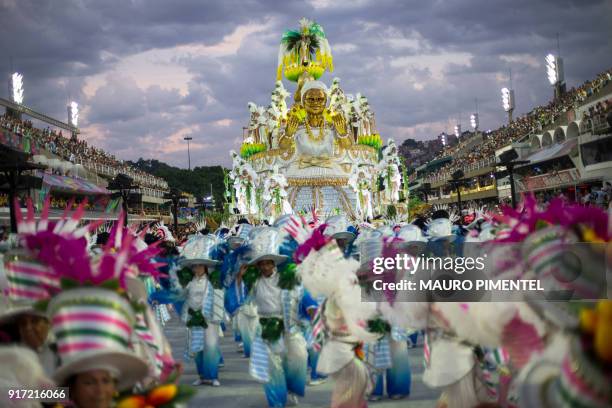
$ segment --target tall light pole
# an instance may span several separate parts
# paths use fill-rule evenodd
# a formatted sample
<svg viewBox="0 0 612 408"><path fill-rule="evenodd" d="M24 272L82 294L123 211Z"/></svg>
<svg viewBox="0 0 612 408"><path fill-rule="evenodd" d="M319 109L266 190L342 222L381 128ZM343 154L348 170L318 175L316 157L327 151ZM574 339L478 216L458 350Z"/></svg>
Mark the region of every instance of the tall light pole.
<svg viewBox="0 0 612 408"><path fill-rule="evenodd" d="M15 71L11 76L9 83L9 92L11 100L16 104L19 105L23 104L24 93L23 88L23 75ZM8 115L21 120L21 110L19 106L17 109L7 108L7 113ZM12 203L9 203L9 205L12 209Z"/></svg>
<svg viewBox="0 0 612 408"><path fill-rule="evenodd" d="M456 189L458 200L457 202L459 213L461 213L462 209L461 195L460 188L469 180L464 177L464 172L460 169L451 174L451 178L448 182Z"/></svg>
<svg viewBox="0 0 612 408"><path fill-rule="evenodd" d="M71 126L72 124L73 130L71 136L72 136L72 140L76 140L77 138L77 133L79 114L79 106L77 102L73 101L71 101L67 108L68 112L68 122Z"/></svg>
<svg viewBox="0 0 612 408"><path fill-rule="evenodd" d="M478 101L476 97L475 99L475 111L474 113L470 115L470 124L473 129L474 133L475 131L475 136L478 136L479 120L478 105Z"/></svg>
<svg viewBox="0 0 612 408"><path fill-rule="evenodd" d="M479 123L478 113L472 113L470 117L470 122L471 126L476 134L478 133L478 129Z"/></svg>
<svg viewBox="0 0 612 408"><path fill-rule="evenodd" d="M189 170L191 170L190 157L190 141L194 139L193 138L188 136L183 139L186 140L188 145L188 166Z"/></svg>
<svg viewBox="0 0 612 408"><path fill-rule="evenodd" d="M558 56L552 54L548 54L545 59L546 64L547 76L550 83L554 88L554 96L556 100L564 93L565 89L564 77L563 60Z"/></svg>
<svg viewBox="0 0 612 408"><path fill-rule="evenodd" d="M457 123L454 128L454 133L457 139L459 140L461 136L461 125L458 123Z"/></svg>
<svg viewBox="0 0 612 408"><path fill-rule="evenodd" d="M512 121L512 114L515 107L514 96L514 91L505 87L501 89L502 99L502 104L503 108L508 114L508 123L510 124Z"/></svg>
<svg viewBox="0 0 612 408"><path fill-rule="evenodd" d="M497 167L505 167L507 171L497 172L495 177L498 179L509 176L510 180L511 195L511 199L512 207L516 209L516 196L514 180L514 170L516 166L518 166L530 163L530 161L526 160L516 160L519 158L518 154L514 148L504 152L499 156L499 161L494 165Z"/></svg>

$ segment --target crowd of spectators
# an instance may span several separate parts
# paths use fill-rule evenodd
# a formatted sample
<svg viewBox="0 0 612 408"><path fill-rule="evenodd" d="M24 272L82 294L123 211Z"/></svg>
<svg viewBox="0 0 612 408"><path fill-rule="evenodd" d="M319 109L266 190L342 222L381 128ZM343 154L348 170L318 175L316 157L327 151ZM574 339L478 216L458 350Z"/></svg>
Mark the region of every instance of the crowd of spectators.
<svg viewBox="0 0 612 408"><path fill-rule="evenodd" d="M601 128L607 128L612 127L612 98L601 102L599 102L595 105L590 107L588 111L584 112L582 120L585 124L587 129L592 131Z"/></svg>
<svg viewBox="0 0 612 408"><path fill-rule="evenodd" d="M545 106L536 107L530 112L514 120L508 125L491 132L483 133L483 142L472 149L462 149L467 141L462 141L457 145L444 149L435 159L450 156L454 157L452 161L431 174L432 179L442 175L449 175L459 169L466 169L479 162L494 157L495 151L526 136L540 131L544 128L555 123L557 119L569 111L578 107L612 81L612 68L599 74L594 80L586 82L579 87L571 89ZM608 123L612 123L611 103L607 102L596 105L589 114L601 118L604 114Z"/></svg>
<svg viewBox="0 0 612 408"><path fill-rule="evenodd" d="M4 114L0 119L0 126L26 139L26 147L35 142L39 149L44 149L49 152L59 156L70 162L83 164L86 168L94 164L101 167L105 166L119 173L124 173L137 179L137 183L147 187L167 189L167 183L162 179L149 174L132 166L127 165L121 160L101 149L89 145L83 140L64 136L62 131L57 132L49 128L41 129L34 127L31 121L18 119Z"/></svg>
<svg viewBox="0 0 612 408"><path fill-rule="evenodd" d="M49 203L51 209L63 210L67 208L69 203L72 202L71 210L75 210L87 197L87 201L84 207L86 211L101 211L105 209L106 203L104 200L96 200L95 198L82 196L73 196L69 197L62 195L57 195L50 192ZM26 208L28 196L27 194L20 194L17 198L21 208ZM8 207L8 194L0 194L0 207Z"/></svg>
<svg viewBox="0 0 612 408"><path fill-rule="evenodd" d="M603 186L593 186L589 188L578 188L575 193L569 194L561 189L544 191L535 194L538 203L543 206L550 202L553 198L559 198L565 201L577 203L586 206L596 206L607 211L609 209L612 199L612 184L609 182L605 182Z"/></svg>

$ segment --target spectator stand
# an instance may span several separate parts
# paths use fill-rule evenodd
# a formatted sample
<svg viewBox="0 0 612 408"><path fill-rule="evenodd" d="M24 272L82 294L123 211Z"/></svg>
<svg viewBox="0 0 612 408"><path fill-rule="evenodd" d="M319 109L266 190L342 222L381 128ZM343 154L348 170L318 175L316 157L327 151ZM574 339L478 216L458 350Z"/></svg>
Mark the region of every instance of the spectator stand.
<svg viewBox="0 0 612 408"><path fill-rule="evenodd" d="M444 160L443 166L424 165L418 168L409 182L414 186L430 183L432 187L431 199L436 203L454 202L453 191L445 185L451 174L458 170L463 170L467 179L471 178L470 186L462 190L462 198L473 199L503 197L510 185L503 179L490 184L490 176L494 170L496 154L512 147L521 152L520 158L532 161L533 165L526 166L523 183L519 191L566 188L561 193L571 199L579 195L580 187L585 191L605 180L605 173L612 174L612 112L612 69L599 74L594 81L587 81L578 88L573 88L561 97L545 106L536 107L528 114L518 118L510 124L494 131L483 133L481 143L474 143L474 137L463 137L456 146L444 149L432 163ZM535 167L539 170L530 173Z"/></svg>

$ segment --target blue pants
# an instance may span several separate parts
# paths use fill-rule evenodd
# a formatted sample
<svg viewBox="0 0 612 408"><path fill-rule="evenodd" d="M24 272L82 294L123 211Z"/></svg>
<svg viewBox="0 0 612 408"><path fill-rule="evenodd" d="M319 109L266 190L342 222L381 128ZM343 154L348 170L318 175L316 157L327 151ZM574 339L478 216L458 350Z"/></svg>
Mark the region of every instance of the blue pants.
<svg viewBox="0 0 612 408"><path fill-rule="evenodd" d="M210 323L205 331L204 344L204 349L196 354L195 359L196 368L201 379L208 380L213 380L218 379L218 368L219 362L222 357L218 343L218 325Z"/></svg>
<svg viewBox="0 0 612 408"><path fill-rule="evenodd" d="M411 372L407 346L405 342L390 340L390 348L392 360L392 367L388 369L384 373L379 373L376 377L376 385L371 395L382 396L384 393L384 381L386 377L386 390L389 397L400 396L404 397L410 395L411 385Z"/></svg>
<svg viewBox="0 0 612 408"><path fill-rule="evenodd" d="M316 369L319 357L320 352L316 351L312 348L308 348L308 366L310 369L310 376L311 380L325 379L327 376L318 373Z"/></svg>
<svg viewBox="0 0 612 408"><path fill-rule="evenodd" d="M304 396L306 383L307 371L307 357L306 344L301 334L294 334L283 339L284 343L284 350L281 354L270 353L269 380L264 386L264 390L269 406L275 408L281 408L286 406L288 392L300 396Z"/></svg>

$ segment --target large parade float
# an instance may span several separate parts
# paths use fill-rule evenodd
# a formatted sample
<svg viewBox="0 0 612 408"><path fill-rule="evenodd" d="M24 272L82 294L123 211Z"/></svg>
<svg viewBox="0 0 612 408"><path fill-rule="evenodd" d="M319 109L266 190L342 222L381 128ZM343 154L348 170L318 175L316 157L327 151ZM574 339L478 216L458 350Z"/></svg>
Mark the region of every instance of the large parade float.
<svg viewBox="0 0 612 408"><path fill-rule="evenodd" d="M243 133L243 141L239 153L231 151L233 164L228 183L234 212L273 220L282 214L305 212L315 209L323 215L344 214L355 220L367 220L380 213L386 214L390 205L397 209L404 196L397 146L390 139L385 147L377 131L374 113L364 95L345 93L337 76L327 83L322 78L325 72L333 72L333 59L330 47L322 27L315 22L302 18L298 30L288 30L282 36L278 56L277 78L268 105L261 106L253 102L248 103L250 117ZM291 90L286 89L283 78L292 84Z"/></svg>

